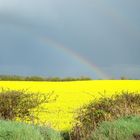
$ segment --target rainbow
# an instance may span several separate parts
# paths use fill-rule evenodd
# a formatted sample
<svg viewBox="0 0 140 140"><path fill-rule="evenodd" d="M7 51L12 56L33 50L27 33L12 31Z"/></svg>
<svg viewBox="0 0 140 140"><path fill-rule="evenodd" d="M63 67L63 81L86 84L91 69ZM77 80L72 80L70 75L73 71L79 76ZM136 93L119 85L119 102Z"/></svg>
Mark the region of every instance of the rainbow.
<svg viewBox="0 0 140 140"><path fill-rule="evenodd" d="M47 45L47 47L53 47L54 49L58 49L63 53L65 53L76 60L83 65L85 65L89 70L93 71L94 74L100 79L110 79L110 76L109 76L105 73L95 64L89 60L84 57L86 56L83 56L74 50L69 47L67 47L64 45L60 43L54 39L51 38L46 36L45 37L40 35L41 34L39 34L34 30L31 28L28 27L30 26L25 26L21 25L23 26L19 26L21 31L26 31L32 36L33 36L36 41L44 45Z"/></svg>
<svg viewBox="0 0 140 140"><path fill-rule="evenodd" d="M99 67L91 62L83 56L72 49L67 47L64 45L59 43L54 40L49 38L50 37L46 37L44 38L40 38L40 40L41 42L50 46L58 49L62 51L60 52L66 53L73 58L74 58L80 62L80 63L85 65L86 66L96 74L99 78L104 79L110 79L110 76L109 76L102 71Z"/></svg>
<svg viewBox="0 0 140 140"><path fill-rule="evenodd" d="M66 53L67 54L71 57L77 60L82 64L86 66L96 74L100 78L104 79L108 79L111 77L104 73L96 64L95 64L74 50L69 47L67 47L64 45L56 41L55 39L44 36L42 36L35 31L34 30L31 26L27 25L19 24L21 31L23 28L25 32L25 30L35 37L36 41L38 41L44 44L44 45L48 45L49 47L53 47L58 49L61 50L62 53ZM139 33L133 25L128 21L126 26L126 24L125 24L128 19L127 19L121 15L116 11L112 8L110 6L106 7L104 2L103 1L101 2L97 0L93 2L95 2L99 6L98 8L102 13L107 15L111 17L116 23L124 29L132 33L135 33L135 35L139 34Z"/></svg>

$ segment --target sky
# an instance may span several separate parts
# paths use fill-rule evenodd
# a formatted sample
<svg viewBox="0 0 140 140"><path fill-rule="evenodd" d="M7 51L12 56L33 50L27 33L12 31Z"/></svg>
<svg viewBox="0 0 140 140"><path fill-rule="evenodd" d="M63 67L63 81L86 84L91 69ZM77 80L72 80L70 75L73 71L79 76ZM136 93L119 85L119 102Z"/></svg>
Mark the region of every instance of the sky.
<svg viewBox="0 0 140 140"><path fill-rule="evenodd" d="M48 76L71 77L88 76L94 79L103 78L101 79L118 78L122 76L139 79L140 77L140 7L140 0L105 0L56 0L0 0L0 74L19 75L31 75Z"/></svg>

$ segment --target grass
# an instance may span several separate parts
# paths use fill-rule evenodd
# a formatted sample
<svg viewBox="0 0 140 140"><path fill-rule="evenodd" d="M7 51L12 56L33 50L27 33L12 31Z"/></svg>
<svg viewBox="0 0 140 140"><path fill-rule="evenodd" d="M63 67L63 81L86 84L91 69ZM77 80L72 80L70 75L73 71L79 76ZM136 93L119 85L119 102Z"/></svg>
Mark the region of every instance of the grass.
<svg viewBox="0 0 140 140"><path fill-rule="evenodd" d="M105 122L101 123L101 125L94 131L91 139L89 140L133 140L137 139L140 135L140 116L131 116L127 117L121 118L120 119L110 122Z"/></svg>
<svg viewBox="0 0 140 140"><path fill-rule="evenodd" d="M0 120L0 140L62 140L62 139L59 133L50 128L44 127L35 126L23 123L14 122L12 121L8 121Z"/></svg>
<svg viewBox="0 0 140 140"><path fill-rule="evenodd" d="M85 81L65 82L26 82L22 81L18 82L14 81L13 82L9 81L1 81L0 83L0 87L3 88L15 89L16 90L23 89L27 89L30 91L34 92L49 93L53 92L54 94L58 95L56 102L52 102L44 106L49 109L48 110L44 110L43 112L39 114L40 120L47 121L48 125L56 129L63 130L67 130L71 129L72 125L72 123L70 123L74 121L74 114L75 110L79 108L85 104L88 104L92 99L96 100L102 96L110 96L115 93L116 94L120 93L122 91L140 91L140 81L136 81L132 80L125 81L117 80L119 81L113 80L100 80L98 81Z"/></svg>

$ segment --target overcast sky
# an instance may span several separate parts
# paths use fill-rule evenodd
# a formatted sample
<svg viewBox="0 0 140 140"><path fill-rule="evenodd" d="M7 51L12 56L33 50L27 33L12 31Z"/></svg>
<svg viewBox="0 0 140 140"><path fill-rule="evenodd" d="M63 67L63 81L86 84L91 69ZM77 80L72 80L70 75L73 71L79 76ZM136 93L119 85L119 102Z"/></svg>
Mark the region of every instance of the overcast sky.
<svg viewBox="0 0 140 140"><path fill-rule="evenodd" d="M68 76L82 76L80 75L90 76L93 78L105 78L99 73L102 73L111 77L117 78L121 76L140 79L140 0L71 0L0 0L0 74L32 75L51 76L59 76L63 77Z"/></svg>

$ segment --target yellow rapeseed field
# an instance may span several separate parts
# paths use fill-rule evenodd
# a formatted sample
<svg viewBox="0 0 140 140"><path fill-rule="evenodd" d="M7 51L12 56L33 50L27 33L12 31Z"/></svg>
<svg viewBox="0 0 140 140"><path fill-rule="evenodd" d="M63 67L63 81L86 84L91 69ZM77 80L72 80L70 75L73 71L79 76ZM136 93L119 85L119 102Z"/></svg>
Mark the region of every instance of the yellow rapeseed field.
<svg viewBox="0 0 140 140"><path fill-rule="evenodd" d="M73 122L74 114L75 110L87 103L91 100L94 100L102 96L110 96L113 94L117 94L123 91L138 92L140 92L140 81L138 80L96 80L92 81L85 81L65 82L27 82L19 81L21 82L11 81L1 81L0 83L0 87L2 88L17 89L15 90L24 89L28 89L28 91L44 93L53 93L58 96L57 100L46 105L44 107L48 108L48 112L42 113L40 115L40 120L49 122L48 123L48 124L57 129L62 130L70 129L72 125L71 122Z"/></svg>

